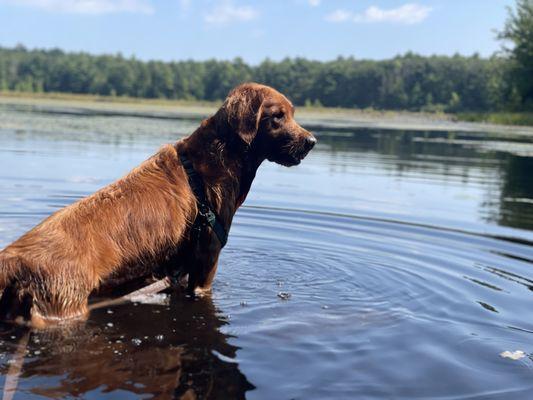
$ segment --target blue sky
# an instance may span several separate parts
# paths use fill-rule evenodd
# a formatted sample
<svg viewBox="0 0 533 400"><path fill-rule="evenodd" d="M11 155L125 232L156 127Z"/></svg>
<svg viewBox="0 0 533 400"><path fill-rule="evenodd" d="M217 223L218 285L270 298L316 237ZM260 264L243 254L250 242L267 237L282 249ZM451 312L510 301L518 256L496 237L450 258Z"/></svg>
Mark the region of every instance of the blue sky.
<svg viewBox="0 0 533 400"><path fill-rule="evenodd" d="M182 59L230 59L239 56L252 63L256 63L268 57L275 60L288 56L303 56L311 59L326 60L333 59L340 55L360 58L385 59L410 50L425 55L459 53L469 55L475 52L487 57L500 48L493 31L502 27L507 14L506 7L514 4L513 0L274 0L267 1L224 0L0 0L0 46L11 46L21 43L31 48L58 48L95 53L121 53L127 56L133 55L141 59L177 60Z"/></svg>

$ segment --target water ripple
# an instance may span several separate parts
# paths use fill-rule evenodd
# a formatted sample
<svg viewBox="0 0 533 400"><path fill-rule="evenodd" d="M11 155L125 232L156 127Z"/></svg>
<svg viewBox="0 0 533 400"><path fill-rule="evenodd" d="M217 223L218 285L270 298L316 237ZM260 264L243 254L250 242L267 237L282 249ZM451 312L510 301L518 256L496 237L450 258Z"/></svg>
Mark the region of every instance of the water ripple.
<svg viewBox="0 0 533 400"><path fill-rule="evenodd" d="M508 367L497 355L508 347L530 349L532 324L526 316L530 311L533 292L523 289L533 277L529 262L508 255L532 255L531 244L479 234L406 223L316 212L245 206L238 214L227 251L222 256L219 278L215 287L216 301L233 316L226 332L238 336L242 348L239 358L249 377L258 387L262 398L296 397L319 398L328 394L317 387L315 379L327 383L329 392L340 399L359 395L370 397L368 381L379 376L387 380L386 391L375 393L376 397L418 398L482 398L485 393L499 392L498 383L504 378L517 383L514 390L525 394L530 387L530 360L525 369ZM435 385L435 375L442 375L454 385ZM291 294L291 299L283 303L275 295L281 290ZM261 342L276 350L274 357L266 357ZM334 383L336 376L343 376L350 370L353 377ZM290 382L285 379L286 365L292 365Z"/></svg>

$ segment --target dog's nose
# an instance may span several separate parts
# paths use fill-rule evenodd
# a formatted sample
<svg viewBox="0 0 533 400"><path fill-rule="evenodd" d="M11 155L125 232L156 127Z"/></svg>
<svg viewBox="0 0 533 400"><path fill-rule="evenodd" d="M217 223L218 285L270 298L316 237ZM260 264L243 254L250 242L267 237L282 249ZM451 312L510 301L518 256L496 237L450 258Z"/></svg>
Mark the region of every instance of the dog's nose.
<svg viewBox="0 0 533 400"><path fill-rule="evenodd" d="M310 150L314 147L317 142L317 139L313 136L308 136L306 139L306 146L308 150Z"/></svg>

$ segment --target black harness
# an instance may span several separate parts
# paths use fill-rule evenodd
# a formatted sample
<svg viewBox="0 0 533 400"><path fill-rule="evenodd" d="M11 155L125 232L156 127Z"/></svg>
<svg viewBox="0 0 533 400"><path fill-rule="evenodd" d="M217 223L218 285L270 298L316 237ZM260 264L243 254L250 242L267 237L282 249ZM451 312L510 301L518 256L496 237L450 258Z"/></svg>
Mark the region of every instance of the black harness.
<svg viewBox="0 0 533 400"><path fill-rule="evenodd" d="M187 174L189 184L196 198L198 210L198 213L192 227L197 236L197 240L198 240L202 230L207 226L211 227L211 228L216 235L222 247L224 247L228 238L228 232L220 221L220 218L214 210L212 210L207 199L205 191L205 185L203 180L200 175L196 172L191 161L182 153L179 154L180 160Z"/></svg>

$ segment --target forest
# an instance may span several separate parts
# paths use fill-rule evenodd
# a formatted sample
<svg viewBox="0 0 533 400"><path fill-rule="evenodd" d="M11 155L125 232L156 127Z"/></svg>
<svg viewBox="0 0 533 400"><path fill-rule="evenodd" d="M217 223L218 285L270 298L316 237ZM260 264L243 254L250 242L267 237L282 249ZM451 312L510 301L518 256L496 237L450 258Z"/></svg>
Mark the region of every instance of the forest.
<svg viewBox="0 0 533 400"><path fill-rule="evenodd" d="M496 57L484 59L478 56L422 57L411 53L383 61L358 60L354 58L341 58L327 62L312 61L300 58L287 59L277 62L266 60L255 66L248 65L240 59L229 61L180 61L176 62L142 61L117 55L92 55L84 53L69 53L59 50L27 50L22 45L15 48L0 48L0 90L31 92L58 92L136 97L201 100L222 100L231 88L241 82L254 81L273 86L290 97L296 105L310 104L337 107L424 111L493 111L520 107L521 97L509 78L509 64L506 59Z"/></svg>

